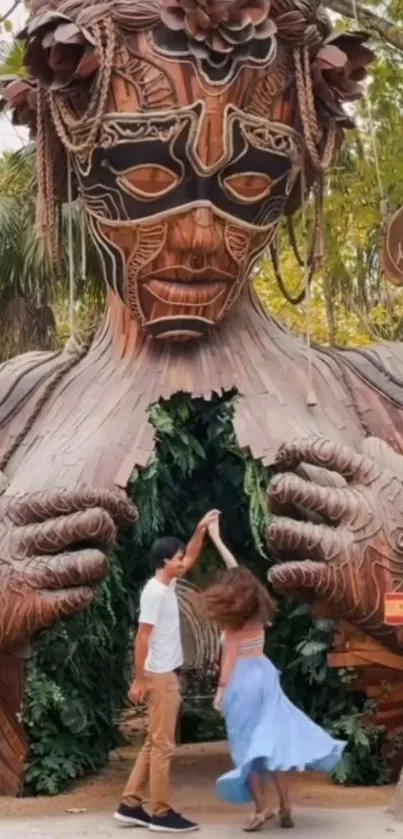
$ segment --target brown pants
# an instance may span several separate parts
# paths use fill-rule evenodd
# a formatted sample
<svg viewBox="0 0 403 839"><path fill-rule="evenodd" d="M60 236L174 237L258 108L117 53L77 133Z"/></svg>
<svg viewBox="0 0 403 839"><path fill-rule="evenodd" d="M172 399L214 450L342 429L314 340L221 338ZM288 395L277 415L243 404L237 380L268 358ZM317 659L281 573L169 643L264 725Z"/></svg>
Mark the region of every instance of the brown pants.
<svg viewBox="0 0 403 839"><path fill-rule="evenodd" d="M123 794L122 802L133 807L142 805L145 800L145 791L149 783L150 793L150 802L153 815L159 816L165 813L171 808L170 801L170 773L171 763L175 748L176 728L181 699L180 695L179 680L176 674L172 673L164 674L149 674L150 684L150 690L148 702L148 728L145 742L140 752Z"/></svg>

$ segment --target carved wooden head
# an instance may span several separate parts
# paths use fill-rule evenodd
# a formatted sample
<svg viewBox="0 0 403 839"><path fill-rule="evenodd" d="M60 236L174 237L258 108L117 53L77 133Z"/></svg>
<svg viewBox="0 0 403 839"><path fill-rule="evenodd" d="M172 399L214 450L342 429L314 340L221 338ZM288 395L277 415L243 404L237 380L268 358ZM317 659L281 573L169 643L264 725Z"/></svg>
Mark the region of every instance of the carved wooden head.
<svg viewBox="0 0 403 839"><path fill-rule="evenodd" d="M271 241L283 214L302 200L299 175L303 166L308 184L313 182L326 154L331 158L339 131L350 123L342 109L342 101L359 96L359 84L371 54L363 45L366 36L342 36L330 43L330 23L317 0L212 0L94 0L87 2L36 3L24 35L29 79L37 89L37 131L42 140L51 129L71 158L75 178L86 208L88 223L102 262L107 282L126 304L142 329L156 338L181 340L201 337L224 317L250 277L251 266ZM27 106L19 88L17 107Z"/></svg>

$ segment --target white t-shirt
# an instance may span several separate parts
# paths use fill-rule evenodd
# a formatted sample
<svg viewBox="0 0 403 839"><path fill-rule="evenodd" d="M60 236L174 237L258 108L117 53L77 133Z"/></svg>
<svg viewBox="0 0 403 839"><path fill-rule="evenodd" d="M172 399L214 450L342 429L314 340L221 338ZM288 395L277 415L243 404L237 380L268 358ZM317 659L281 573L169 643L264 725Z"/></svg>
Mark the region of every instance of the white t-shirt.
<svg viewBox="0 0 403 839"><path fill-rule="evenodd" d="M153 673L170 673L183 665L183 652L180 631L179 606L175 588L176 583L175 579L168 587L153 577L145 586L141 594L139 622L153 626L149 642L149 650L145 665L145 671Z"/></svg>

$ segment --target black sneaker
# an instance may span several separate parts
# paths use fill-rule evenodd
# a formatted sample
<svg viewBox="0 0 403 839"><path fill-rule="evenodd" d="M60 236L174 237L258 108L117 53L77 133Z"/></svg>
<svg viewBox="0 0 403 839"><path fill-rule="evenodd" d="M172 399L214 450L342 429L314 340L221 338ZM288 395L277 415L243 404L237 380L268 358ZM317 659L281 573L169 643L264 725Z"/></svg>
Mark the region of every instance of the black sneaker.
<svg viewBox="0 0 403 839"><path fill-rule="evenodd" d="M185 818L172 810L170 810L162 816L153 816L149 826L150 831L156 832L179 833L185 833L199 831L199 825Z"/></svg>
<svg viewBox="0 0 403 839"><path fill-rule="evenodd" d="M123 803L121 803L114 815L115 820L123 826L142 827L148 828L150 825L151 819L150 815L146 812L142 806L135 807L131 807Z"/></svg>

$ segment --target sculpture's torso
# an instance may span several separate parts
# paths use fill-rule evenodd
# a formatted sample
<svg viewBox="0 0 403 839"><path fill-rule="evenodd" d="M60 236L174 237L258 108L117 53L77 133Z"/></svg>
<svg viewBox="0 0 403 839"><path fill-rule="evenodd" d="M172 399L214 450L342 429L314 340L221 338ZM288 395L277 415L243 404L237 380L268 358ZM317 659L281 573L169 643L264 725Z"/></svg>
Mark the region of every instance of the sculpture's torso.
<svg viewBox="0 0 403 839"><path fill-rule="evenodd" d="M380 368L360 354L347 356L312 350L312 382L309 381L306 347L270 320L255 302L248 297L237 305L228 320L219 329L217 342L202 341L183 352L183 344L156 344L149 338L138 353L131 331L131 323L117 302L113 305L108 323L87 355L75 360L65 354L49 356L40 353L20 357L3 366L0 376L1 459L8 459L5 471L10 481L9 492L87 482L101 485L126 484L135 468L147 464L154 446L153 431L148 421L148 406L179 391L208 398L214 393L239 391L235 414L235 427L240 444L268 464L273 462L277 450L283 441L313 434L321 434L355 446L369 433L382 437L398 451L403 451L403 421L399 399L403 402L403 386L398 384L399 369L403 370L403 360L400 346L383 350L397 379L393 385L382 365L382 350L374 357ZM307 405L308 389L313 386L317 402L314 406ZM112 314L119 322L121 332L118 341L112 326ZM6 458L12 446L14 454Z"/></svg>

